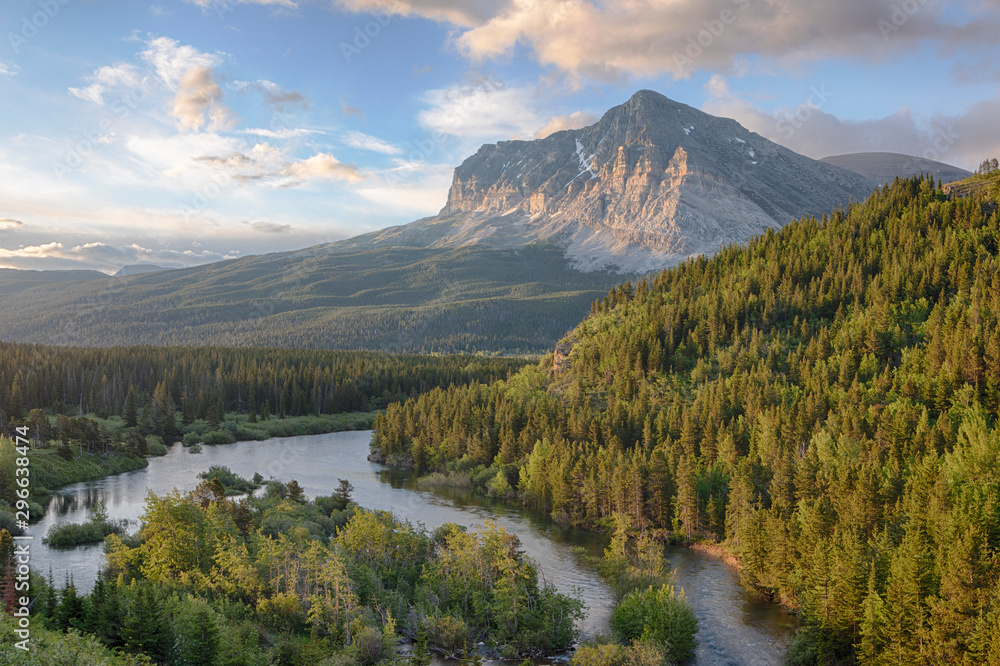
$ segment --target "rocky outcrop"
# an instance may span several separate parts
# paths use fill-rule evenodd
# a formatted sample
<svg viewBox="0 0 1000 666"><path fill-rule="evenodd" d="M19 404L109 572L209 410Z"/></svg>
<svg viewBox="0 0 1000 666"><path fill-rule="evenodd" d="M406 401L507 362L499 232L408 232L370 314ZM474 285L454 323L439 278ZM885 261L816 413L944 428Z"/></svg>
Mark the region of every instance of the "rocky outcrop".
<svg viewBox="0 0 1000 666"><path fill-rule="evenodd" d="M569 356L572 350L572 343L565 340L557 344L554 349L553 356L553 366L549 373L550 377L554 377L563 372L569 368Z"/></svg>
<svg viewBox="0 0 1000 666"><path fill-rule="evenodd" d="M455 247L470 243L505 248L541 241L559 243L579 269L592 270L613 266L625 274L661 269L692 255L712 252L728 244L745 241L798 216L819 215L847 202L865 198L874 188L869 181L855 173L799 155L741 127L735 120L715 117L651 91L640 91L624 104L609 110L599 122L583 129L562 131L536 141L509 141L485 145L455 170L448 201L438 216L377 234L373 241Z"/></svg>

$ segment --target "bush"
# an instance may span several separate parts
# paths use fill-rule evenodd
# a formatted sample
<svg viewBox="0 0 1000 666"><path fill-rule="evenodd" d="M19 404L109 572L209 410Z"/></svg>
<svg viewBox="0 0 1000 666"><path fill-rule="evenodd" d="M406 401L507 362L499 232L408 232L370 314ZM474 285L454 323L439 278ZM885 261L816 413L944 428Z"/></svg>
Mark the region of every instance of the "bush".
<svg viewBox="0 0 1000 666"><path fill-rule="evenodd" d="M188 432L182 437L182 442L185 446L189 446L193 444L201 443L203 438L199 433L195 432Z"/></svg>
<svg viewBox="0 0 1000 666"><path fill-rule="evenodd" d="M147 447L148 455L153 456L165 456L168 451L167 447L158 436L154 439L147 439Z"/></svg>
<svg viewBox="0 0 1000 666"><path fill-rule="evenodd" d="M92 543L97 543L103 541L104 535L101 525L93 523L78 524L72 523L52 526L42 541L46 544L54 547L67 548Z"/></svg>
<svg viewBox="0 0 1000 666"><path fill-rule="evenodd" d="M603 644L583 645L579 646L571 662L571 666L628 666L627 657L627 648L621 644Z"/></svg>
<svg viewBox="0 0 1000 666"><path fill-rule="evenodd" d="M235 440L228 431L222 430L215 430L204 433L203 440L205 444L213 445L233 443Z"/></svg>
<svg viewBox="0 0 1000 666"><path fill-rule="evenodd" d="M207 481L218 480L225 490L227 495L245 494L250 493L260 487L261 483L257 483L246 479L232 472L228 467L224 466L213 465L205 472L199 474L199 477Z"/></svg>
<svg viewBox="0 0 1000 666"><path fill-rule="evenodd" d="M696 644L694 636L697 631L697 619L682 593L677 596L673 585L668 584L629 593L614 610L611 622L612 627L625 642L641 639L665 645L671 660L680 662L692 655Z"/></svg>
<svg viewBox="0 0 1000 666"><path fill-rule="evenodd" d="M124 535L126 531L127 522L123 520L112 520L108 518L103 502L98 502L92 509L92 516L88 523L80 524L70 523L52 526L43 540L48 546L68 548L86 544L102 542L106 536L113 534Z"/></svg>
<svg viewBox="0 0 1000 666"><path fill-rule="evenodd" d="M462 650L468 639L468 630L465 622L460 619L447 615L443 615L433 622L431 633L433 638L433 642L453 654Z"/></svg>

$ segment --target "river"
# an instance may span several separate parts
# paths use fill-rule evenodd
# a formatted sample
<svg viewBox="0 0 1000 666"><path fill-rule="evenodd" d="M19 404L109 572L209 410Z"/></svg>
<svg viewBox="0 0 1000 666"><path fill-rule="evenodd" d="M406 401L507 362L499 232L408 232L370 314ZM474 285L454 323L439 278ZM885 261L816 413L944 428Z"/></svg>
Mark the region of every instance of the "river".
<svg viewBox="0 0 1000 666"><path fill-rule="evenodd" d="M202 453L193 453L177 444L164 457L150 458L148 468L62 488L52 500L44 519L28 530L33 537L31 566L46 575L50 568L58 586L71 574L78 589L89 590L104 559L101 544L65 550L46 547L40 540L52 525L65 522L86 522L91 504L103 499L110 517L134 521L129 529L136 529L148 491L158 494L192 490L200 480L196 476L213 465L224 465L240 476L251 477L255 472L284 481L296 479L310 497L332 493L339 477L348 479L354 487L354 500L365 508L391 510L398 516L432 529L449 522L475 527L488 518L519 536L525 551L537 564L542 576L563 592L581 591L588 613L580 628L586 635L607 631L611 608L609 592L593 568L572 551L579 546L589 555L600 556L607 542L602 534L562 526L543 516L453 491L435 492L417 489L409 472L370 463L367 458L371 432L357 431L203 447ZM775 604L754 600L739 586L738 575L726 564L702 553L682 548L667 548L668 566L677 570L677 578L699 618L698 648L693 663L700 665L734 665L779 664L795 630L796 620Z"/></svg>

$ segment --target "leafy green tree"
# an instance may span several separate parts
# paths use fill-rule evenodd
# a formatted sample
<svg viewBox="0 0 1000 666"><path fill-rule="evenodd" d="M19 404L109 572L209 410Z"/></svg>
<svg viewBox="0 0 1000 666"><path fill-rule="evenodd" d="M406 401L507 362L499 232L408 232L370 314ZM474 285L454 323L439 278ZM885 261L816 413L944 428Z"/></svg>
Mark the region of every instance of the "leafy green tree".
<svg viewBox="0 0 1000 666"><path fill-rule="evenodd" d="M615 609L612 615L611 625L615 632L625 641L641 639L653 641L667 647L669 657L676 662L680 662L692 656L696 644L697 620L682 591L678 595L672 583L631 592Z"/></svg>

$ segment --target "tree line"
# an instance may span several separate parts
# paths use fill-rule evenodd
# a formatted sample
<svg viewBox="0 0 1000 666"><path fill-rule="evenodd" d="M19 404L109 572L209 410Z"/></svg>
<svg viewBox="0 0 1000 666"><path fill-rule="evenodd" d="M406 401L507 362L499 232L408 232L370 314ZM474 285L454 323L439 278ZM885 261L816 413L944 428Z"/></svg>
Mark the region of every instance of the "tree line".
<svg viewBox="0 0 1000 666"><path fill-rule="evenodd" d="M390 402L438 386L502 378L524 365L523 359L457 355L437 356L393 355L370 352L288 350L284 349L233 349L209 347L158 347L66 348L0 342L0 427L11 425L6 421L23 421L33 409L67 415L122 416L128 426L135 426L142 415L153 421L153 432L166 434L173 415L184 425L199 419L219 421L226 412L283 417L376 410Z"/></svg>

